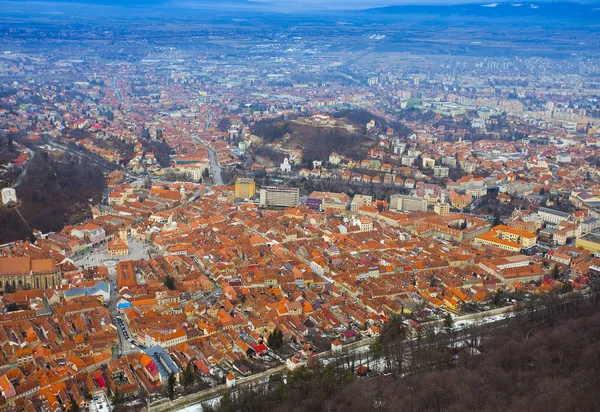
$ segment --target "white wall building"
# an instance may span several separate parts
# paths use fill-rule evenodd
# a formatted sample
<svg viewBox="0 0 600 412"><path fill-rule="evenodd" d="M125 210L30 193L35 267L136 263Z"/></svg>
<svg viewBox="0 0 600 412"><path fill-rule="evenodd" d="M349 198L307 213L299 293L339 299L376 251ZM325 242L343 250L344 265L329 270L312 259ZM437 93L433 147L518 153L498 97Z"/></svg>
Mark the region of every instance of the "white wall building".
<svg viewBox="0 0 600 412"><path fill-rule="evenodd" d="M13 188L3 188L1 192L2 200L3 204L6 205L10 203L11 202L16 203L17 201L16 190Z"/></svg>
<svg viewBox="0 0 600 412"><path fill-rule="evenodd" d="M547 223L558 224L569 219L569 214L564 212L546 208L542 207L538 211L538 215L543 221Z"/></svg>

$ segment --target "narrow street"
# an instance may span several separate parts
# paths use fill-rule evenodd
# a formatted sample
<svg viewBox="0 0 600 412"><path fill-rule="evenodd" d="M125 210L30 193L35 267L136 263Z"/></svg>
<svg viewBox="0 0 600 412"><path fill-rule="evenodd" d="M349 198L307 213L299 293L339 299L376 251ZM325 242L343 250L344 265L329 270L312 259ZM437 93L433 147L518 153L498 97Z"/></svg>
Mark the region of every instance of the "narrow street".
<svg viewBox="0 0 600 412"><path fill-rule="evenodd" d="M16 187L20 185L26 175L29 166L34 158L36 154L36 152L31 150L32 149L27 149L29 153L30 157L25 166L23 170L19 176L13 187Z"/></svg>
<svg viewBox="0 0 600 412"><path fill-rule="evenodd" d="M119 339L118 350L112 354L116 357L140 351L140 348L134 345L129 341L133 339L128 328L123 319L122 324L119 320L119 314L116 307L119 294L117 283L117 266L120 261L137 260L146 258L148 251L148 246L143 242L129 239L130 254L126 256L111 256L107 254L105 246L80 256L77 256L72 259L75 264L82 268L93 266L105 266L108 271L108 280L110 284L110 298L108 304L111 314L112 323L116 326Z"/></svg>

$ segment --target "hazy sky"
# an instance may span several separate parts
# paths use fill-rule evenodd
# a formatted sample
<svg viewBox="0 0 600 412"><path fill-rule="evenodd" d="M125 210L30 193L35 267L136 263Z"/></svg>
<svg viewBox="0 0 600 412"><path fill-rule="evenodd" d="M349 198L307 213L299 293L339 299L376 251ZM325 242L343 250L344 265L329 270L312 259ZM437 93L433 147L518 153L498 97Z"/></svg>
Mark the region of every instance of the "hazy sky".
<svg viewBox="0 0 600 412"><path fill-rule="evenodd" d="M395 5L434 5L481 4L502 3L506 2L517 3L519 0L0 0L0 5L7 4L35 7L35 3L48 5L55 4L77 3L92 4L108 6L150 6L154 5L163 6L180 6L177 8L194 8L227 9L238 8L242 10L246 8L283 11L304 11L308 12L322 10L339 10L362 9ZM600 3L600 0L569 0L578 3ZM553 1L551 0L535 0L534 2ZM525 5L529 2L523 1L521 4Z"/></svg>
<svg viewBox="0 0 600 412"><path fill-rule="evenodd" d="M232 1L235 2L242 2L247 1L251 3L261 3L274 6L278 8L304 9L309 8L321 9L325 8L330 9L361 9L397 5L432 5L441 4L445 5L466 4L475 4L498 3L508 2L513 3L519 3L519 0L492 0L488 1L484 0L220 0L224 2ZM173 2L185 3L189 4L198 3L205 3L207 0L170 0ZM580 3L598 3L600 0L557 0L560 1L570 1ZM555 0L535 0L530 2L551 1ZM527 0L520 3L526 4Z"/></svg>
<svg viewBox="0 0 600 412"><path fill-rule="evenodd" d="M274 5L298 7L302 5L306 7L310 6L319 7L319 8L324 6L343 9L356 8L366 8L396 5L404 5L409 4L413 5L417 4L455 4L478 3L485 3L485 0L248 0L252 2L270 3ZM500 2L504 0L494 1L495 2Z"/></svg>

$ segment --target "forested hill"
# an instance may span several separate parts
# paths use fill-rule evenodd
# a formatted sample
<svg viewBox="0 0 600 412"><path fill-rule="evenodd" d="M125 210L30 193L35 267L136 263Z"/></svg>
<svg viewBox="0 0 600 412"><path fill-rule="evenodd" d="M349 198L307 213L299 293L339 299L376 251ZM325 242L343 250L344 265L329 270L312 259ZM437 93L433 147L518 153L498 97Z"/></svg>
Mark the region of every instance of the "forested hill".
<svg viewBox="0 0 600 412"><path fill-rule="evenodd" d="M383 358L387 371L386 375L356 376L358 366L367 364L364 359L356 360L355 355L341 354L340 359L325 366L318 363L288 375L287 383L273 383L269 389L234 392L224 397L219 410L226 411L419 411L596 411L600 409L600 393L597 389L600 382L600 295L596 292L591 298L578 295L561 298L556 295L544 296L511 319L458 331L449 323L439 331L427 330L416 340L406 340L406 330L400 320L394 320L384 329L380 342L372 346L370 365Z"/></svg>
<svg viewBox="0 0 600 412"><path fill-rule="evenodd" d="M49 231L60 231L66 224L77 223L90 214L91 204L96 204L100 201L105 185L104 171L98 167L66 155L57 157L48 155L45 151L38 149L38 153L32 159L22 183L16 189L19 202L18 209L27 223L22 220L14 208L0 208L0 244L16 240L30 239L31 229L38 229L45 233Z"/></svg>

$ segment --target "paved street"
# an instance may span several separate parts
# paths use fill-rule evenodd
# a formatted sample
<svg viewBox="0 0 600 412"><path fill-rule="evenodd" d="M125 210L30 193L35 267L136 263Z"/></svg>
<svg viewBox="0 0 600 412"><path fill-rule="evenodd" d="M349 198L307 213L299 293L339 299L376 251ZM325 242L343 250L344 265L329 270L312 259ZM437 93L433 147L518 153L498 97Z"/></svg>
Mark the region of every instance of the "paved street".
<svg viewBox="0 0 600 412"><path fill-rule="evenodd" d="M146 259L150 257L150 246L137 240L129 239L128 242L130 252L128 256L109 256L106 250L106 246L100 249L92 251L83 255L73 258L74 263L78 266L84 268L92 266L107 266L111 293L109 303L109 307L113 324L117 327L119 339L119 345L118 350L114 355L125 355L133 352L137 352L141 349L133 347L129 341L133 337L126 338L118 321L116 306L119 293L117 287L117 264L122 261Z"/></svg>
<svg viewBox="0 0 600 412"><path fill-rule="evenodd" d="M203 141L199 139L196 135L192 135L192 138L195 143L204 145L208 148L210 171L212 179L214 185L218 186L224 184L221 173L222 170L218 162L217 156L215 151L210 145Z"/></svg>
<svg viewBox="0 0 600 412"><path fill-rule="evenodd" d="M211 173L214 185L224 185L223 180L221 174L221 168L219 164L217 159L216 152L209 145L208 150Z"/></svg>
<svg viewBox="0 0 600 412"><path fill-rule="evenodd" d="M76 265L83 268L100 265L109 267L110 265L116 266L117 263L121 261L148 259L149 257L148 253L150 249L149 245L139 241L131 239L128 240L129 250L129 255L125 256L112 256L108 255L107 250L105 246L98 250L94 250L88 253L72 258L72 259Z"/></svg>

